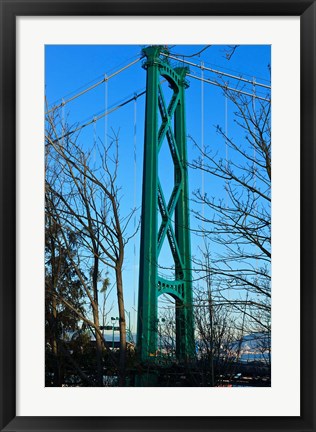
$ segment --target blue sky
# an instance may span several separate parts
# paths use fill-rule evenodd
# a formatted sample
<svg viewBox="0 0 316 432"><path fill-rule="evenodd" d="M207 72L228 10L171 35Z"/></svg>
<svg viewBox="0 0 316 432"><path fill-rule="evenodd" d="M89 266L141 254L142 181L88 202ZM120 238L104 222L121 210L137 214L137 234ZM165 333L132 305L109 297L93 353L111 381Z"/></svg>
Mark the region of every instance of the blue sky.
<svg viewBox="0 0 316 432"><path fill-rule="evenodd" d="M97 45L53 45L45 47L45 92L49 108L78 93L139 57L143 46ZM129 212L135 205L141 207L141 193L145 97L142 96L112 114L85 128L80 132L79 140L92 142L99 138L103 140L114 131L120 135L120 160L119 183L122 187L122 212ZM225 157L225 146L215 130L216 125L226 128L230 137L240 133L235 126L232 103L226 101L221 88L188 78L190 85L186 92L187 134L200 143L204 135L204 144ZM65 105L61 114L70 126L84 123L120 102L145 89L146 79L146 72L138 62L109 81L107 85L103 84ZM231 51L228 46L211 46L195 57L186 57L187 60L234 75L265 84L270 84L270 73L271 51L270 46L239 46L229 60L226 54ZM131 312L132 327L135 332L136 314L134 308L137 304L139 236L137 235L127 246L124 276L126 309ZM168 151L161 155L161 180L167 191L172 176L171 166L168 161ZM170 50L176 55L191 55L202 50L204 45L175 45ZM189 170L190 193L202 186L201 173ZM204 187L209 195L224 194L219 189L221 185L204 178ZM188 157L189 161L197 157L197 151L192 142L188 140ZM226 84L234 88L238 85L237 81L228 77L224 77ZM204 77L214 80L219 79L218 75L204 70ZM198 239L192 237L192 254L197 253ZM198 230L199 224L192 216L190 226ZM256 92L264 97L268 94L265 89L256 88ZM201 69L190 67L191 72L201 76ZM253 92L252 85L246 85L245 91ZM109 316L118 316L115 307ZM134 146L136 146L136 165L134 165ZM164 259L169 260L167 250ZM202 111L202 93L204 101L204 106ZM131 230L134 224L132 220Z"/></svg>

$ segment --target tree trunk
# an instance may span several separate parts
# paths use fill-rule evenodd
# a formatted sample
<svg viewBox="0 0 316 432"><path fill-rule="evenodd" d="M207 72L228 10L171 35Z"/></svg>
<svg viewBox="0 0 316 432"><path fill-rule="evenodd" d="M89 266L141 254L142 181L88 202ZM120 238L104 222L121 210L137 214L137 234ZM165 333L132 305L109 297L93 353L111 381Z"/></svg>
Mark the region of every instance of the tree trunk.
<svg viewBox="0 0 316 432"><path fill-rule="evenodd" d="M119 266L116 270L117 293L119 314L120 322L119 320L120 336L120 352L119 369L119 373L120 377L119 382L120 386L125 386L126 362L126 325L124 304L123 291L122 270Z"/></svg>
<svg viewBox="0 0 316 432"><path fill-rule="evenodd" d="M93 310L93 315L94 323L99 330L100 327L99 319L98 298L98 287L97 287L99 268L99 259L95 254L94 261L93 274L92 278L93 288L94 299ZM96 342L96 351L97 373L97 386L103 386L103 371L102 362L103 352L102 345L103 347L101 336L99 332L95 332Z"/></svg>
<svg viewBox="0 0 316 432"><path fill-rule="evenodd" d="M55 298L53 296L52 303L52 338L51 340L52 350L54 361L54 373L53 386L57 386L56 387L61 385L60 380L60 372L59 374L60 365L58 349L57 340L57 302Z"/></svg>
<svg viewBox="0 0 316 432"><path fill-rule="evenodd" d="M57 308L57 300L54 296L52 299L52 317L51 321L52 325L52 333L51 344L54 361L54 373L53 386L61 386L60 379L60 362L59 357L57 340L58 336ZM56 291L58 276L58 269L56 263L55 247L56 247L53 235L52 235L50 240L51 246L51 262L50 260L51 266L52 275L51 282L51 288L54 294Z"/></svg>
<svg viewBox="0 0 316 432"><path fill-rule="evenodd" d="M97 332L95 332L96 342L96 351L97 373L97 386L103 386L103 369L102 365L103 349L102 350L103 345L101 335ZM93 308L93 317L95 326L99 329L99 320L98 305L94 305Z"/></svg>

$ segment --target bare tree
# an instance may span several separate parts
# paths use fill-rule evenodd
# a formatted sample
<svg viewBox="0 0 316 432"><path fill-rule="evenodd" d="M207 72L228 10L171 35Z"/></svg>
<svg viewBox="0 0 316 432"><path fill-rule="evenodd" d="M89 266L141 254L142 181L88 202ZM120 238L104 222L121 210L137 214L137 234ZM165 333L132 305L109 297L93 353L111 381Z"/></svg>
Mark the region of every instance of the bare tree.
<svg viewBox="0 0 316 432"><path fill-rule="evenodd" d="M205 172L205 191L198 190L194 192L194 214L201 223L200 234L209 244L211 253L207 268L199 262L195 263L205 279L211 277L213 290L216 294L218 303L229 305L233 312L236 329L245 332L259 331L270 332L271 299L271 278L270 274L271 254L271 136L270 114L271 106L269 99L264 100L252 98L230 90L223 86L224 94L234 108L234 125L230 134L220 126L216 126L220 144L214 152L215 145L204 149L191 137L200 152L200 157L190 164L191 168Z"/></svg>
<svg viewBox="0 0 316 432"><path fill-rule="evenodd" d="M100 326L100 307L99 294L108 278L100 276L109 268L113 269L115 276L119 316L120 338L120 358L119 362L120 384L124 386L125 378L126 348L126 327L122 273L125 247L132 235L128 237L127 230L133 211L123 218L120 211L119 189L117 185L117 179L119 162L118 157L118 134L115 134L107 149L102 143L79 145L76 139L66 133L63 126L61 138L57 135L60 129L56 125L56 116L49 116L47 120L46 147L46 154L49 159L47 168L54 167L53 174L57 165L59 175L46 175L46 188L47 196L53 197L58 206L54 208L55 216L63 227L72 232L73 236L72 240L76 243L78 254L72 254L69 239L64 235L63 240L69 253L68 257L77 275L81 282L92 309L93 320L83 318L93 326L95 335L97 351L97 365L99 380L99 385L102 385L102 348L104 342ZM63 302L71 309L71 298ZM84 267L84 275L81 273Z"/></svg>

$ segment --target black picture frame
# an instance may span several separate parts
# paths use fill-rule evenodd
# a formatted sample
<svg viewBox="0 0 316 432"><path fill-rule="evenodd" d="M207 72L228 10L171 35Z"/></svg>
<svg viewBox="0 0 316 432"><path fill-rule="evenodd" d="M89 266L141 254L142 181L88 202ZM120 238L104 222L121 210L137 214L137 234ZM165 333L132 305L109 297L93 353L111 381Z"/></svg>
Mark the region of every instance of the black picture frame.
<svg viewBox="0 0 316 432"><path fill-rule="evenodd" d="M1 61L1 78L0 97L1 101L0 190L0 326L0 431L124 431L136 430L161 431L189 430L206 431L316 431L315 412L315 291L315 174L316 49L316 6L314 1L284 0L242 0L160 0L156 1L102 0L47 0L0 0ZM129 16L164 15L263 16L300 16L301 28L301 216L301 394L301 416L295 417L119 417L16 417L16 295L15 291L16 277L16 150L15 146L16 130L15 116L16 108L16 16L91 16L95 15L125 15ZM163 404L158 410L163 412Z"/></svg>

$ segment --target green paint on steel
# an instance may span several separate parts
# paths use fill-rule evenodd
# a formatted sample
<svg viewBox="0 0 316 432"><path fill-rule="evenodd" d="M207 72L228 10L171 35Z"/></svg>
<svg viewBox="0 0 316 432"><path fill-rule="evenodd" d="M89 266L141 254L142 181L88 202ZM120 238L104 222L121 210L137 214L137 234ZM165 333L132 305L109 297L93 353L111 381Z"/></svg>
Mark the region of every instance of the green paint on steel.
<svg viewBox="0 0 316 432"><path fill-rule="evenodd" d="M143 177L141 231L139 289L137 343L140 360L144 362L154 358L157 347L157 297L162 294L168 294L175 299L176 307L176 356L181 361L186 361L194 355L194 337L192 303L192 285L189 219L186 135L185 112L185 90L188 86L185 78L188 68L172 68L166 58L160 54L167 51L161 46L150 46L143 50L146 59L143 66L147 71L145 129ZM168 202L166 202L158 174L159 152L166 137L174 166L174 186ZM158 260L164 241L168 241L175 264L175 279L171 280L158 276ZM160 81L162 77L167 80L173 94L167 106L162 87ZM158 227L158 210L161 216L161 223Z"/></svg>

